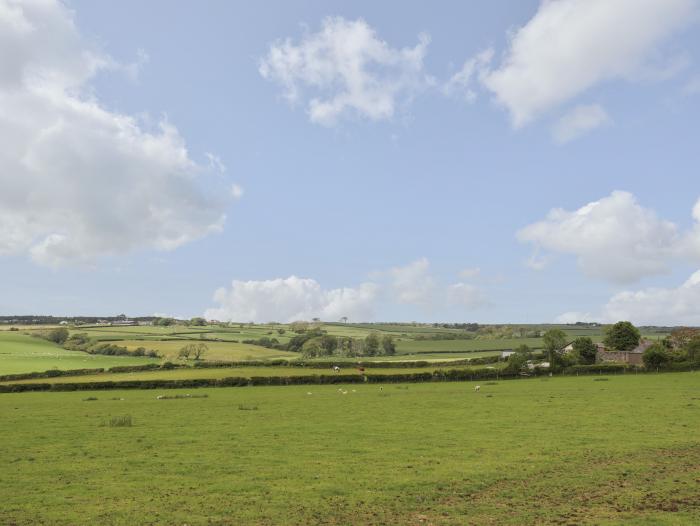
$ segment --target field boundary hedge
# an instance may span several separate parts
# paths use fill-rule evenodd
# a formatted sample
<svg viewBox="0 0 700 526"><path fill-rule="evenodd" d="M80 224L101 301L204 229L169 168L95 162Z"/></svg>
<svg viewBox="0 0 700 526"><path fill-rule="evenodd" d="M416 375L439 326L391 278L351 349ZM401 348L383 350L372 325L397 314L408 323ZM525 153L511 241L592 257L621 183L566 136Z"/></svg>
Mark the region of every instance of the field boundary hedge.
<svg viewBox="0 0 700 526"><path fill-rule="evenodd" d="M449 369L423 373L360 375L306 375L284 376L229 377L217 379L145 380L134 380L89 382L18 384L0 385L0 393L9 393L39 391L82 391L124 389L167 389L213 387L281 386L290 385L302 385L406 383L490 380L504 380L524 377L522 373L509 373L492 369ZM573 366L557 376L620 374L638 373L653 374L657 372L627 365L609 364L586 366ZM679 364L661 372L677 372L698 370L700 365L696 363ZM525 376L544 376L549 374L544 369Z"/></svg>

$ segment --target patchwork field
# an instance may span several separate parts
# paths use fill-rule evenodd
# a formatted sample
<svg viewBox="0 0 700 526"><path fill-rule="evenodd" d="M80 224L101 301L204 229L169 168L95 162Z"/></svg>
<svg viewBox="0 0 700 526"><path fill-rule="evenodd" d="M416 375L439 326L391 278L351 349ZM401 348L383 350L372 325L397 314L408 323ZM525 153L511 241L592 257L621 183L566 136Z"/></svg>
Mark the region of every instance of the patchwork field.
<svg viewBox="0 0 700 526"><path fill-rule="evenodd" d="M223 389L0 394L0 472L10 476L0 477L0 523L20 525L157 524L219 525L322 524L332 525L597 524L671 525L700 523L700 378L696 372L609 377L562 377L488 382L476 393L473 383L398 385L324 386L231 388ZM157 399L157 395L196 397Z"/></svg>
<svg viewBox="0 0 700 526"><path fill-rule="evenodd" d="M51 369L107 368L122 365L135 365L166 361L177 361L180 349L190 343L205 343L208 349L202 358L206 361L255 361L279 359L296 360L303 358L300 353L265 347L256 343L262 338L276 339L279 346L284 346L295 334L289 325L265 325L233 324L229 326L209 326L203 327L176 325L167 327L151 326L116 326L70 327L70 334L86 334L95 344L112 344L133 351L139 348L156 351L160 356L158 360L132 356L109 356L64 350L59 346L29 335L45 331L47 327L25 326L18 331L0 330L0 375L45 371ZM500 355L501 350L512 349L524 344L533 349L541 348L542 340L538 337L499 337L495 335L472 334L470 339L464 339L465 331L460 329L404 324L349 324L332 323L319 326L327 334L338 337L364 339L372 332L392 336L396 345L396 355L371 357L372 361L416 361L437 362L481 358ZM571 339L586 334L596 341L603 340L603 327L561 326ZM648 330L645 336L654 340L666 335L661 330ZM521 328L523 333L536 332L548 326L529 326ZM333 356L316 359L320 361L336 361L343 358ZM447 339L456 335L460 339Z"/></svg>

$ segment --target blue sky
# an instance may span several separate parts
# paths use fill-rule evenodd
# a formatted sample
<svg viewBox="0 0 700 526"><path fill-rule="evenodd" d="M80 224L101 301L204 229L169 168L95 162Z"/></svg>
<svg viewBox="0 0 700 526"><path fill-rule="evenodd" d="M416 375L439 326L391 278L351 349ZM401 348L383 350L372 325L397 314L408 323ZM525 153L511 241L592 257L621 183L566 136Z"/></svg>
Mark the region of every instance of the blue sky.
<svg viewBox="0 0 700 526"><path fill-rule="evenodd" d="M0 58L11 65L0 73L0 99L9 110L0 115L0 134L9 145L0 159L5 198L0 196L1 313L200 315L242 321L287 321L301 317L361 320L520 322L631 319L639 323L700 324L700 219L697 146L700 93L698 2L694 0L577 0L414 3L338 2L197 3L193 2L51 2L0 0Z"/></svg>

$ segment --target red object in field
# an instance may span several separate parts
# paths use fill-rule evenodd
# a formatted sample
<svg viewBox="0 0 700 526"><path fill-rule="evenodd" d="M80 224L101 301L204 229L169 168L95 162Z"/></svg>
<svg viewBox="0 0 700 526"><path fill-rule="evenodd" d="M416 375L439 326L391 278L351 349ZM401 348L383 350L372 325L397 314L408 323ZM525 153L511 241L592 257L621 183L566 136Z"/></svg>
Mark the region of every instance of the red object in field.
<svg viewBox="0 0 700 526"><path fill-rule="evenodd" d="M359 367L358 370L359 372L364 373L365 369L363 367Z"/></svg>

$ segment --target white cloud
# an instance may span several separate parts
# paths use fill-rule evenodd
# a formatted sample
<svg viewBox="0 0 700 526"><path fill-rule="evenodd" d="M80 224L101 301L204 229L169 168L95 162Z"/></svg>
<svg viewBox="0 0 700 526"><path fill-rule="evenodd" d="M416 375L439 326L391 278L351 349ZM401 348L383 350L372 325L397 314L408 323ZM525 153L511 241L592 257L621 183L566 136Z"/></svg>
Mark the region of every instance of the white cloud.
<svg viewBox="0 0 700 526"><path fill-rule="evenodd" d="M450 80L443 85L442 90L445 95L453 95L458 94L462 96L466 102L471 103L475 101L477 97L476 92L473 87L475 78L483 74L487 66L492 60L494 53L494 49L490 48L481 52L464 63L461 69L450 78Z"/></svg>
<svg viewBox="0 0 700 526"><path fill-rule="evenodd" d="M611 120L604 108L596 104L591 105L581 105L574 108L559 119L553 129L553 136L556 142L562 144L567 143L582 136L599 127L610 124Z"/></svg>
<svg viewBox="0 0 700 526"><path fill-rule="evenodd" d="M496 100L510 111L514 126L523 126L543 113L572 99L602 82L618 79L636 80L653 77L649 74L650 64L664 41L697 15L697 0L543 0L535 16L512 34L509 48L500 67L483 75L482 82L495 96ZM661 67L665 71L673 71L675 67Z"/></svg>
<svg viewBox="0 0 700 526"><path fill-rule="evenodd" d="M448 286L447 291L447 298L449 303L469 308L474 308L487 304L487 300L480 288L471 284L460 282Z"/></svg>
<svg viewBox="0 0 700 526"><path fill-rule="evenodd" d="M466 268L460 271L458 275L462 278L467 279L475 278L481 275L481 269L478 267L469 267L471 268Z"/></svg>
<svg viewBox="0 0 700 526"><path fill-rule="evenodd" d="M0 177L0 255L25 254L40 264L53 265L91 261L100 256L120 254L142 248L169 250L222 228L227 201L204 193L199 182L204 169L191 159L183 139L175 128L164 120L155 130L147 130L134 118L105 109L91 93L90 81L95 74L114 65L114 60L92 49L81 37L74 23L73 14L62 3L46 0L0 1Z"/></svg>
<svg viewBox="0 0 700 526"><path fill-rule="evenodd" d="M350 21L340 17L328 17L323 20L321 30L316 33L305 34L297 45L288 39L274 43L260 63L259 72L266 79L278 82L286 89L285 97L291 102L305 101L311 121L325 125L334 125L339 118L356 115L373 120L387 119L394 115L398 101L409 97L431 80L423 73L423 61L429 41L428 35L420 35L418 44L412 48L394 49L378 37L374 29L361 19Z"/></svg>
<svg viewBox="0 0 700 526"><path fill-rule="evenodd" d="M630 320L634 323L645 325L700 325L700 270L692 275L687 281L677 288L647 288L642 290L621 292L613 296L604 307L602 316L605 321Z"/></svg>
<svg viewBox="0 0 700 526"><path fill-rule="evenodd" d="M650 287L634 291L622 291L612 296L596 313L567 312L560 315L554 320L558 323L573 323L577 321L588 322L597 321L605 323L611 323L623 320L628 320L637 325L661 325L674 326L678 325L695 326L700 326L700 270L698 270L683 284L675 288Z"/></svg>
<svg viewBox="0 0 700 526"><path fill-rule="evenodd" d="M632 282L648 276L667 272L669 259L678 255L681 239L674 224L659 218L654 211L641 207L631 193L616 191L609 196L586 205L572 212L561 209L552 209L545 220L530 225L517 232L519 241L534 243L535 247L576 256L580 268L586 275L621 283Z"/></svg>
<svg viewBox="0 0 700 526"><path fill-rule="evenodd" d="M241 198L244 194L244 190L239 184L233 183L231 187L231 193L233 197L237 200Z"/></svg>
<svg viewBox="0 0 700 526"><path fill-rule="evenodd" d="M429 268L430 264L427 258L422 258L402 267L395 267L390 269L388 273L391 279L391 285L397 301L404 304L411 304L427 306L433 301L436 285L435 280L429 273Z"/></svg>
<svg viewBox="0 0 700 526"><path fill-rule="evenodd" d="M222 288L216 291L213 299L220 305L205 312L206 319L246 322L267 322L271 321L286 322L297 320L307 320L318 317L324 320L335 321L345 316L356 321L366 321L372 318L374 304L377 293L377 286L372 283L364 283L356 288L323 289L317 281L293 276L286 278L257 281L244 281L234 280L229 288Z"/></svg>
<svg viewBox="0 0 700 526"><path fill-rule="evenodd" d="M555 318L555 323L562 324L574 324L577 322L585 322L589 323L598 321L591 314L587 312L580 312L572 311L561 314Z"/></svg>

